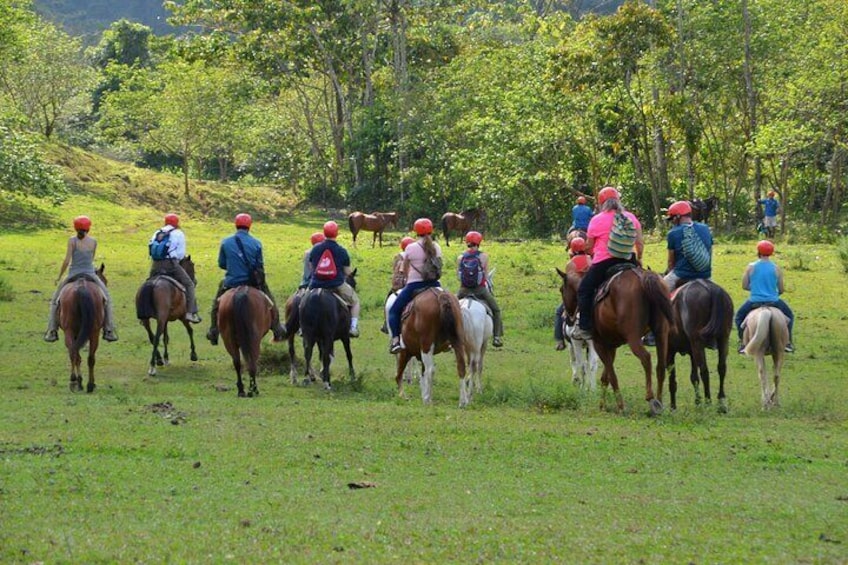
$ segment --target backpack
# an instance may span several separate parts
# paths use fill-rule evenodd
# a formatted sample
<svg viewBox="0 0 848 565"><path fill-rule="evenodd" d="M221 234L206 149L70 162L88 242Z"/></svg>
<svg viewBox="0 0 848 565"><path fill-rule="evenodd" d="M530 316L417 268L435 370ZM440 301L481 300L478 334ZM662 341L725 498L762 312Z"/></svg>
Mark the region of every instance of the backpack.
<svg viewBox="0 0 848 565"><path fill-rule="evenodd" d="M428 255L425 259L422 269L419 271L424 281L430 281L437 280L441 277L442 267L442 258L438 256L429 257Z"/></svg>
<svg viewBox="0 0 848 565"><path fill-rule="evenodd" d="M706 271L710 266L710 252L697 232L693 224L690 224L684 227L682 243L682 251L684 256L695 271Z"/></svg>
<svg viewBox="0 0 848 565"><path fill-rule="evenodd" d="M623 259L629 259L632 254L637 235L637 230L632 220L624 214L620 212L616 212L609 238L607 248L611 256Z"/></svg>
<svg viewBox="0 0 848 565"><path fill-rule="evenodd" d="M462 288L476 288L483 283L483 272L481 263L479 253L466 253L461 256L459 267L459 276Z"/></svg>
<svg viewBox="0 0 848 565"><path fill-rule="evenodd" d="M321 255L316 266L314 273L316 278L320 280L332 280L336 278L338 274L338 272L331 248L326 248Z"/></svg>
<svg viewBox="0 0 848 565"><path fill-rule="evenodd" d="M149 244L149 255L154 261L167 259L169 251L169 244L170 230L167 231L160 229L156 233L153 239Z"/></svg>

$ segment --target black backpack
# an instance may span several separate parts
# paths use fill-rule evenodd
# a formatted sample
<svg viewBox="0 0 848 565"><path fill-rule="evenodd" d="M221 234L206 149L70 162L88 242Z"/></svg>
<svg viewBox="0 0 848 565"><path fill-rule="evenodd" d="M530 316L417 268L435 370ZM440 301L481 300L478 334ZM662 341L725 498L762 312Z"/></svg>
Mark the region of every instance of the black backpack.
<svg viewBox="0 0 848 565"><path fill-rule="evenodd" d="M483 280L483 271L479 253L471 253L467 252L462 255L459 266L459 275L461 286L465 288L476 288L482 284Z"/></svg>

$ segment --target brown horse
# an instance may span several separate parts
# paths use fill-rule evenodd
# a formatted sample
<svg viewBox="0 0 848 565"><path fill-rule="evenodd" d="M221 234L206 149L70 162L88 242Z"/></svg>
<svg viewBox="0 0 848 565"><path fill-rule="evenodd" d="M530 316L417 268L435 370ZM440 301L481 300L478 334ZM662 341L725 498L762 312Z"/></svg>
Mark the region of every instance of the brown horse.
<svg viewBox="0 0 848 565"><path fill-rule="evenodd" d="M87 358L88 376L86 390L89 394L94 391L96 385L94 376L95 356L98 347L105 314L105 299L99 286L83 276L67 283L59 293L59 326L63 332L71 366L70 383L69 387L71 392L82 391L81 356L80 351L88 342L88 354ZM107 282L104 275L105 265L101 264L100 268L95 272L105 285Z"/></svg>
<svg viewBox="0 0 848 565"><path fill-rule="evenodd" d="M166 275L155 275L144 282L136 293L136 305L137 317L147 332L149 341L152 346L152 352L149 365L148 375L153 376L157 374L156 366L168 365L169 361L168 344L169 346L168 322L180 320L186 329L190 340L191 356L192 361L198 361L196 352L192 326L184 317L187 311L186 296L178 281ZM181 260L180 264L191 279L196 283L195 272L195 266L189 255ZM150 322L151 317L156 319L156 333L152 332ZM161 339L164 347L164 355L160 355L158 347Z"/></svg>
<svg viewBox="0 0 848 565"><path fill-rule="evenodd" d="M443 289L434 287L426 289L414 298L407 310L408 316L404 319L401 333L405 348L398 353L396 381L400 397L404 396L403 385L403 376L406 365L413 357L422 362L424 369L420 380L423 403L430 404L432 400L432 386L435 369L435 354L453 349L460 381L460 407L466 407L470 400L471 382L466 376L466 370L463 319L459 303L455 295Z"/></svg>
<svg viewBox="0 0 848 565"><path fill-rule="evenodd" d="M763 409L779 406L778 388L785 355L784 349L789 340L788 321L784 314L777 308L769 306L753 309L743 321L743 341L746 345L744 351L746 355L754 357L758 371L762 394L761 400ZM773 363L773 386L769 385L766 369L765 358L769 353L772 357Z"/></svg>
<svg viewBox="0 0 848 565"><path fill-rule="evenodd" d="M460 214L449 212L445 213L442 217L442 228L446 246L449 246L449 232L454 231L463 234L484 221L485 217L485 213L480 208L475 208L464 211Z"/></svg>
<svg viewBox="0 0 848 565"><path fill-rule="evenodd" d="M398 216L397 212L375 212L372 214L366 214L357 211L350 214L348 218L349 227L353 237L353 245L356 246L356 239L359 232L363 230L373 232L372 248L374 247L379 235L380 248L382 246L382 235L387 226L397 227L398 220Z"/></svg>
<svg viewBox="0 0 848 565"><path fill-rule="evenodd" d="M268 296L258 289L243 285L226 291L219 300L219 308L217 318L218 327L226 349L230 355L237 375L238 397L258 396L259 392L256 382L256 377L261 341L264 335L270 330L273 318L272 308L273 304ZM246 395L242 377L242 356L247 366L250 379L249 390Z"/></svg>
<svg viewBox="0 0 848 565"><path fill-rule="evenodd" d="M692 209L692 220L700 222L707 223L713 210L717 209L718 205L718 198L715 196L711 196L703 200L698 198L689 201Z"/></svg>
<svg viewBox="0 0 848 565"><path fill-rule="evenodd" d="M627 344L633 353L641 362L645 375L646 400L653 416L662 412L662 394L668 351L668 336L673 319L673 313L667 287L661 277L656 273L627 265L626 269L614 275L599 291L594 308L593 345L604 367L601 379L602 388L601 409L605 408L608 385L612 386L619 411L624 409L623 400L614 366L616 351L622 345ZM641 338L649 329L655 333L657 350L656 371L657 386L655 395L652 380L651 356L642 343ZM570 295L576 287L567 281L564 285L564 299L571 299ZM568 273L568 277L584 275Z"/></svg>
<svg viewBox="0 0 848 565"><path fill-rule="evenodd" d="M685 284L674 293L672 299L675 321L669 335L668 360L670 401L672 410L676 409L676 397L677 385L674 358L676 354L690 355L691 363L690 379L695 389L695 405L702 403L699 382L703 383L704 395L707 403L711 402L709 371L705 352L705 348L716 348L718 353L719 390L718 394L719 408L720 412L727 412L727 406L724 387L727 368L727 358L734 311L731 297L723 288L711 281L703 279L698 279Z"/></svg>

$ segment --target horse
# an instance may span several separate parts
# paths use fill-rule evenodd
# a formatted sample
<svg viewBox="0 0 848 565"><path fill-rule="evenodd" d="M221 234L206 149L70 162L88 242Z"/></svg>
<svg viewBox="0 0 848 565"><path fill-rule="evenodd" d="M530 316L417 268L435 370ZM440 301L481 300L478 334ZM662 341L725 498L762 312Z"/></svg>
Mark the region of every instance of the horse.
<svg viewBox="0 0 848 565"><path fill-rule="evenodd" d="M317 342L322 364L321 375L325 390L332 390L330 379L330 368L333 358L335 340L341 340L344 347L348 363L349 375L351 379L355 379L355 373L350 345L350 329L351 317L349 307L330 289L314 288L307 291L300 300L298 315L300 328L303 339L306 374L304 384L310 383L310 368L313 349ZM356 285L355 277L358 269L354 269L352 273L346 277L346 282L355 289Z"/></svg>
<svg viewBox="0 0 848 565"><path fill-rule="evenodd" d="M87 393L92 393L96 388L94 375L95 355L98 347L105 314L105 299L99 286L94 282L82 276L65 284L59 295L59 326L63 332L71 366L70 383L69 387L71 392L82 391L81 355L80 351L88 342L88 353L87 360L88 370ZM105 267L102 263L96 274L106 285L107 283L104 273Z"/></svg>
<svg viewBox="0 0 848 565"><path fill-rule="evenodd" d="M743 343L745 343L744 354L754 357L756 363L762 391L762 405L763 409L779 406L778 387L785 354L784 349L789 340L788 322L785 316L779 309L769 306L753 309L743 322ZM773 388L769 386L766 369L765 356L771 353L773 364Z"/></svg>
<svg viewBox="0 0 848 565"><path fill-rule="evenodd" d="M674 359L676 354L690 355L691 366L690 379L694 387L696 405L702 403L699 382L703 383L704 395L707 403L711 402L709 371L705 352L705 348L716 348L718 353L719 390L718 394L719 408L721 412L727 412L727 406L724 385L727 368L727 358L734 311L732 299L723 288L711 281L703 279L696 279L685 284L672 294L672 304L674 315L674 323L669 334L668 361L670 401L672 410L676 409L676 397L677 385Z"/></svg>
<svg viewBox="0 0 848 565"><path fill-rule="evenodd" d="M353 245L356 246L356 239L359 231L363 230L373 232L372 247L373 249L379 235L380 248L382 245L382 235L387 226L397 227L398 219L398 212L375 212L372 214L365 214L358 211L350 214L348 218L349 227L353 237Z"/></svg>
<svg viewBox="0 0 848 565"><path fill-rule="evenodd" d="M259 395L256 378L261 339L270 330L273 320L273 303L265 293L253 287L242 285L228 290L219 298L219 307L217 317L217 324L226 349L230 355L237 375L237 388L239 397L254 397ZM242 377L242 357L247 367L249 378L249 389L246 395Z"/></svg>
<svg viewBox="0 0 848 565"><path fill-rule="evenodd" d="M403 374L410 359L416 358L425 366L420 381L422 400L426 405L432 403L432 387L435 370L435 355L453 349L460 383L460 407L466 407L470 401L471 384L466 377L466 370L463 317L458 300L454 294L438 287L430 287L417 294L405 311L401 334L405 348L398 353L396 380L399 396L404 398Z"/></svg>
<svg viewBox="0 0 848 565"><path fill-rule="evenodd" d="M471 381L477 393L482 392L482 376L485 353L493 334L493 319L485 303L471 296L459 299L463 321L465 352ZM491 293L493 289L492 281L494 274L494 268L487 274L486 281Z"/></svg>
<svg viewBox="0 0 848 565"><path fill-rule="evenodd" d="M667 287L659 274L625 263L622 270L617 272L601 286L595 299L594 314L593 345L603 365L601 380L602 387L601 410L605 409L608 386L612 386L619 411L623 411L624 406L614 366L616 351L621 345L627 344L632 352L641 362L645 375L646 398L652 415L661 414L663 407L661 402L668 348L668 334L674 317ZM642 343L641 338L649 329L655 333L657 350L656 371L657 386L655 394L652 384L651 356ZM576 287L566 283L563 297L571 300L571 294Z"/></svg>
<svg viewBox="0 0 848 565"><path fill-rule="evenodd" d="M700 222L707 223L709 219L711 212L718 207L719 202L717 197L713 195L703 200L698 198L689 201L692 211L692 220Z"/></svg>
<svg viewBox="0 0 848 565"><path fill-rule="evenodd" d="M441 218L444 237L446 246L449 246L449 235L450 231L456 231L463 235L479 222L482 222L485 218L485 213L480 208L474 208L464 211L460 214L449 212L445 213Z"/></svg>
<svg viewBox="0 0 848 565"><path fill-rule="evenodd" d="M168 322L180 320L186 329L189 336L192 362L198 360L195 345L193 327L184 317L187 311L186 294L180 283L168 275L155 275L145 281L138 290L135 299L137 317L147 332L152 351L148 371L148 376L155 376L157 372L156 366L169 365L168 344L169 346ZM180 265L196 285L195 266L189 255L180 260ZM151 317L156 319L156 333L152 333L150 321ZM164 346L164 355L159 354L160 339Z"/></svg>
<svg viewBox="0 0 848 565"><path fill-rule="evenodd" d="M564 310L563 325L563 333L569 354L572 371L572 382L578 385L583 389L594 391L596 387L595 375L597 371L599 360L591 340L587 341L572 338L572 334L578 319L577 288L583 275L571 261L566 267L566 273L556 269L563 281L560 290ZM572 287L566 292L567 286Z"/></svg>

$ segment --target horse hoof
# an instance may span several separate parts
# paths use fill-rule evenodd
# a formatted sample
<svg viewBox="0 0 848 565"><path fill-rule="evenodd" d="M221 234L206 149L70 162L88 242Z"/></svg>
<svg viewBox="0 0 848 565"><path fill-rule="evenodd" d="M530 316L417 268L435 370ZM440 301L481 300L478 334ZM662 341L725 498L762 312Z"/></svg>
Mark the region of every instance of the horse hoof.
<svg viewBox="0 0 848 565"><path fill-rule="evenodd" d="M243 398L247 396L246 395L244 391L238 391L238 396L239 398Z"/></svg>
<svg viewBox="0 0 848 565"><path fill-rule="evenodd" d="M163 366L165 364L163 360L161 359L157 359L156 361L156 365L159 366Z"/></svg>
<svg viewBox="0 0 848 565"><path fill-rule="evenodd" d="M92 384L88 384L86 390L87 393L91 393L95 390L96 386L95 384L91 383Z"/></svg>
<svg viewBox="0 0 848 565"><path fill-rule="evenodd" d="M651 415L656 416L662 413L663 409L662 403L657 399L651 399L650 404Z"/></svg>
<svg viewBox="0 0 848 565"><path fill-rule="evenodd" d="M329 392L330 391L332 391L332 388L330 383L324 383L324 389Z"/></svg>
<svg viewBox="0 0 848 565"><path fill-rule="evenodd" d="M169 366L169 359L167 358L164 359L164 364L165 366Z"/></svg>
<svg viewBox="0 0 848 565"><path fill-rule="evenodd" d="M718 408L718 413L723 414L727 414L729 410L727 405L723 403L721 403Z"/></svg>
<svg viewBox="0 0 848 565"><path fill-rule="evenodd" d="M196 353L192 352L190 357L191 361L198 361L198 357Z"/></svg>

